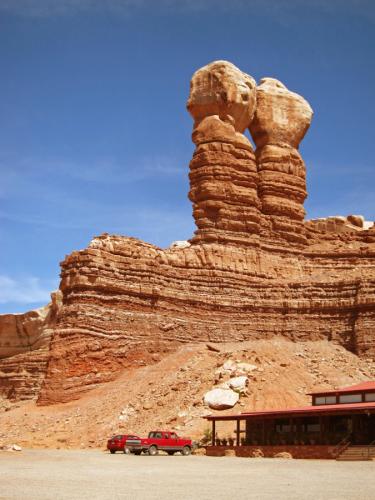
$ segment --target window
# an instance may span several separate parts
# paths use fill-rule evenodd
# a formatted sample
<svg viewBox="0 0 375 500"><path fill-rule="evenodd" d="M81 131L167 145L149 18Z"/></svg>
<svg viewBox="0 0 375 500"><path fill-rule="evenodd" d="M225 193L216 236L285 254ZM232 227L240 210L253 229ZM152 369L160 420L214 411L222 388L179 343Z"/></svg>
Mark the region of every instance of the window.
<svg viewBox="0 0 375 500"><path fill-rule="evenodd" d="M320 424L318 423L309 423L311 424L306 424L306 431L309 432L316 433L320 431Z"/></svg>
<svg viewBox="0 0 375 500"><path fill-rule="evenodd" d="M339 403L352 403L361 402L362 400L362 395L360 394L347 394L345 395L340 395L339 398Z"/></svg>
<svg viewBox="0 0 375 500"><path fill-rule="evenodd" d="M281 433L287 433L291 432L291 426L288 420L284 419L286 420L277 420L276 423L275 428L276 432Z"/></svg>
<svg viewBox="0 0 375 500"><path fill-rule="evenodd" d="M304 419L302 424L303 426L303 431L309 433L317 433L320 431L320 427L319 418L315 417L309 417Z"/></svg>
<svg viewBox="0 0 375 500"><path fill-rule="evenodd" d="M365 394L365 401L370 402L375 402L375 392L371 393L369 393Z"/></svg>
<svg viewBox="0 0 375 500"><path fill-rule="evenodd" d="M158 439L162 439L162 433L160 432L150 432L148 436L150 438Z"/></svg>
<svg viewBox="0 0 375 500"><path fill-rule="evenodd" d="M336 404L336 396L318 396L320 397L315 397L315 405L321 405Z"/></svg>

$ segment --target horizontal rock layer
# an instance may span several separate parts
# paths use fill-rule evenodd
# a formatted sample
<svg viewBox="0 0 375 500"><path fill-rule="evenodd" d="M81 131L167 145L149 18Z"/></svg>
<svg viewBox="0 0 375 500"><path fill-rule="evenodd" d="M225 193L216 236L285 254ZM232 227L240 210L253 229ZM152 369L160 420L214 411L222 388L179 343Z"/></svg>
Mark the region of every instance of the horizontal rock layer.
<svg viewBox="0 0 375 500"><path fill-rule="evenodd" d="M48 348L41 348L30 352L15 355L5 359L0 360L0 396L7 398L13 401L35 399L39 394L45 376L49 355Z"/></svg>
<svg viewBox="0 0 375 500"><path fill-rule="evenodd" d="M375 356L374 328L375 324L375 281L374 246L364 244L356 232L349 253L338 245L313 245L302 253L276 253L265 249L205 243L184 248L163 250L134 239L104 235L93 240L88 249L74 253L63 262L61 288L64 295L64 302L53 337L47 374L39 400L41 404L65 401L78 397L85 391L114 378L126 365L150 363L154 352L173 350L176 345L186 342L219 342L269 338L279 335L296 341L330 339L362 355Z"/></svg>
<svg viewBox="0 0 375 500"><path fill-rule="evenodd" d="M295 341L330 339L363 356L375 356L375 229L363 230L368 226L362 218L350 215L345 221L305 222L303 203L306 197L305 165L298 148L311 122L312 109L304 98L290 91L279 80L264 78L257 87L251 77L226 61L215 61L193 74L187 106L194 121L192 138L196 147L190 166L190 198L197 227L194 237L188 242L178 242L166 251L133 238L103 235L94 239L86 250L71 253L61 265L62 306L45 322L36 319L38 333L32 338L47 338L45 329L53 328L45 380L39 395L39 404L63 402L79 397L86 391L114 378L125 368L154 362L157 354L174 350L182 343L241 341L282 336ZM0 390L5 394L23 396L28 385L32 394L37 393L45 371L45 351L36 349L18 361L26 370L17 370L16 352L35 349L39 344L31 338L29 329L12 320L8 331L0 335L0 347L8 358L0 362ZM40 368L33 370L31 361L39 356ZM257 150L243 133L247 128L251 134Z"/></svg>
<svg viewBox="0 0 375 500"><path fill-rule="evenodd" d="M13 400L24 399L35 399L38 394L45 375L51 338L61 304L61 293L58 291L51 294L51 303L41 308L22 314L8 314L0 315L0 395Z"/></svg>

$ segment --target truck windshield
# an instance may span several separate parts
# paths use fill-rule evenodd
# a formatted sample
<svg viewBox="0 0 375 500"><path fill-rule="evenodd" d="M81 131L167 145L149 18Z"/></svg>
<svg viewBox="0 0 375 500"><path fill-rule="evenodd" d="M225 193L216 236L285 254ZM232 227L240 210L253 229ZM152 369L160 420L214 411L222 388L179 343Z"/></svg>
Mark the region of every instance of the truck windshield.
<svg viewBox="0 0 375 500"><path fill-rule="evenodd" d="M162 433L160 432L150 432L148 436L150 438L158 439L162 439L163 437Z"/></svg>

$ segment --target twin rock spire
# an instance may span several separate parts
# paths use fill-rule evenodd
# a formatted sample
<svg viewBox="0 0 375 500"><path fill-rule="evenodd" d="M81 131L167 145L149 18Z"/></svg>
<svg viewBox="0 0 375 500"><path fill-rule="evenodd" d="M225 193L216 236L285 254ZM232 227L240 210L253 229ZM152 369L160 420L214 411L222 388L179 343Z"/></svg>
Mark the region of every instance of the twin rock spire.
<svg viewBox="0 0 375 500"><path fill-rule="evenodd" d="M192 139L196 147L190 166L190 190L189 197L193 204L193 213L197 226L195 241L240 242L244 244L257 242L261 234L266 240L268 234L277 239L296 244L305 244L304 210L303 203L307 195L306 186L305 165L298 151L298 147L311 123L313 112L310 106L303 97L290 91L278 80L271 78L263 78L258 86L253 78L226 61L215 61L200 69L193 75L187 107L194 120ZM244 134L248 128L256 146L255 154L251 143Z"/></svg>

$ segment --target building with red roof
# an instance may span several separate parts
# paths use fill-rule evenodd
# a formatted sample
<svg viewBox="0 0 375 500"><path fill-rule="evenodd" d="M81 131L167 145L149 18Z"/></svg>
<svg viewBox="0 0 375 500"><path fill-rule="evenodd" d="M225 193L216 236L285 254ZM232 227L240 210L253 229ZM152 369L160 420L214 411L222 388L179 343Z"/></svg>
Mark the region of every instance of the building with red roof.
<svg viewBox="0 0 375 500"><path fill-rule="evenodd" d="M369 458L373 450L375 456L375 381L370 381L336 390L315 392L309 394L312 398L312 405L304 407L246 412L230 415L210 415L205 417L212 425L212 445L207 447L207 453L213 455L219 454L229 446L235 449L237 454L245 456L252 453L255 448L261 450L265 456L271 456L278 451L289 451L293 456L303 458L335 458L350 447L356 446L366 450ZM226 439L220 439L218 432L218 425L219 421L233 421L235 425L233 445L229 445Z"/></svg>

